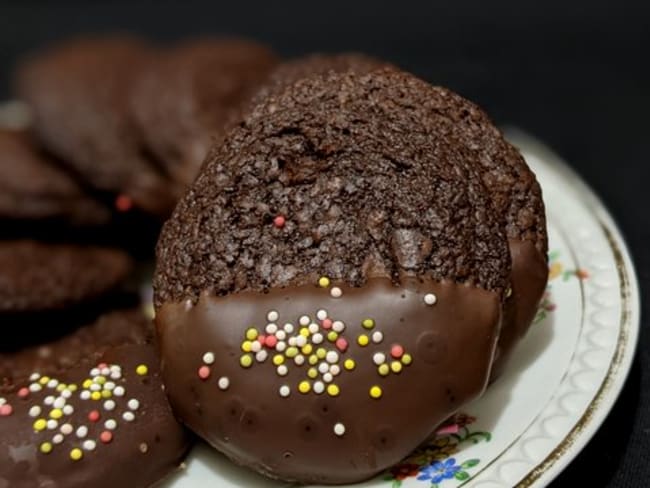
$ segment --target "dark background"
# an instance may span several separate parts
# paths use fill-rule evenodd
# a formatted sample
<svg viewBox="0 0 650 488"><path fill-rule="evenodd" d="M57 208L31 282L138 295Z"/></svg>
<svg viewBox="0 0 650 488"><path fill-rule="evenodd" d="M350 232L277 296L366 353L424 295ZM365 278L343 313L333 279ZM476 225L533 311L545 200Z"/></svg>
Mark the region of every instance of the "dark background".
<svg viewBox="0 0 650 488"><path fill-rule="evenodd" d="M602 197L621 226L631 248L640 278L644 307L647 311L650 273L649 227L650 195L647 178L650 153L650 2L621 2L579 1L550 2L512 1L399 2L321 1L252 2L148 1L32 1L0 2L0 100L9 95L10 68L20 56L50 41L75 33L123 30L141 33L160 40L172 40L182 36L212 33L245 35L269 43L282 55L293 56L312 51L360 50L386 58L433 82L446 85L482 105L499 124L517 125L544 141L568 161ZM587 448L555 483L554 487L575 486L650 487L650 338L645 318L642 324L640 347L628 383L610 416Z"/></svg>

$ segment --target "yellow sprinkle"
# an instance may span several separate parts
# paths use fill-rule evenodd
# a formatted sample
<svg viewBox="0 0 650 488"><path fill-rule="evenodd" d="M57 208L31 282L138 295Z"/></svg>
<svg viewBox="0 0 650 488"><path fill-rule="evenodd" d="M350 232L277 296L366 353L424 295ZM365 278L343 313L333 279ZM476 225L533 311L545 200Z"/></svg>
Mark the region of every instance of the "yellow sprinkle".
<svg viewBox="0 0 650 488"><path fill-rule="evenodd" d="M367 318L369 319L364 319L362 322L362 326L366 329L370 330L371 329L375 326L375 323L373 319L371 319Z"/></svg>
<svg viewBox="0 0 650 488"><path fill-rule="evenodd" d="M146 365L142 364L141 364L136 367L136 374L140 375L141 376L147 375L148 371L148 367Z"/></svg>
<svg viewBox="0 0 650 488"><path fill-rule="evenodd" d="M83 453L80 448L75 448L70 451L70 457L73 461L77 461L81 459L83 457Z"/></svg>
<svg viewBox="0 0 650 488"><path fill-rule="evenodd" d="M354 369L356 365L354 360L352 359L346 359L344 363L344 366L346 370L352 370Z"/></svg>
<svg viewBox="0 0 650 488"><path fill-rule="evenodd" d="M382 389L378 386L374 385L376 386L372 386L369 391L371 397L377 399L381 397L383 392L382 393Z"/></svg>
<svg viewBox="0 0 650 488"><path fill-rule="evenodd" d="M44 376L40 378L39 383L42 385L44 385L49 382L50 378L48 376Z"/></svg>
<svg viewBox="0 0 650 488"><path fill-rule="evenodd" d="M106 382L106 378L103 376L97 376L94 380L95 383L102 385Z"/></svg>
<svg viewBox="0 0 650 488"><path fill-rule="evenodd" d="M72 392L75 392L77 389L78 388L76 384L71 384L67 386L68 390Z"/></svg>
<svg viewBox="0 0 650 488"><path fill-rule="evenodd" d="M103 390L101 393L102 397L106 399L112 397L112 392L109 390Z"/></svg>
<svg viewBox="0 0 650 488"><path fill-rule="evenodd" d="M318 372L316 368L310 368L307 373L308 377L314 379L318 376Z"/></svg>
<svg viewBox="0 0 650 488"><path fill-rule="evenodd" d="M311 333L307 327L304 327L300 329L299 334L305 337L309 337Z"/></svg>
<svg viewBox="0 0 650 488"><path fill-rule="evenodd" d="M252 342L248 341L244 341L243 343L242 341L241 347L242 351L246 352L250 352L252 349Z"/></svg>
<svg viewBox="0 0 650 488"><path fill-rule="evenodd" d="M357 341L360 346L365 346L369 343L369 339L367 335L363 334L362 334L358 336Z"/></svg>
<svg viewBox="0 0 650 488"><path fill-rule="evenodd" d="M404 365L410 365L412 362L412 356L409 354L407 353L402 356L401 361Z"/></svg>
<svg viewBox="0 0 650 488"><path fill-rule="evenodd" d="M313 349L313 348L311 344L307 344L301 348L301 352L305 355L310 355Z"/></svg>
<svg viewBox="0 0 650 488"><path fill-rule="evenodd" d="M339 395L340 391L339 387L335 384L329 384L327 387L327 392L329 395L334 397Z"/></svg>
<svg viewBox="0 0 650 488"><path fill-rule="evenodd" d="M321 347L317 349L316 354L318 359L322 359L325 358L327 352L326 349Z"/></svg>
<svg viewBox="0 0 650 488"><path fill-rule="evenodd" d="M338 333L334 331L330 331L329 333L328 331L327 337L328 341L333 342L335 342L336 341L338 337Z"/></svg>
<svg viewBox="0 0 650 488"><path fill-rule="evenodd" d="M383 363L385 364L381 364L378 368L378 373L382 376L386 376L390 373L390 369L388 365L389 364Z"/></svg>
<svg viewBox="0 0 650 488"><path fill-rule="evenodd" d="M292 358L296 356L297 355L299 351L298 351L297 347L291 346L286 349L285 353L288 358Z"/></svg>
<svg viewBox="0 0 650 488"><path fill-rule="evenodd" d="M252 356L249 354L245 354L240 357L240 365L245 368L247 368L251 366L253 362Z"/></svg>
<svg viewBox="0 0 650 488"><path fill-rule="evenodd" d="M46 420L41 418L41 419L36 420L33 424L33 427L35 431L41 431L45 429L47 425L47 424Z"/></svg>
<svg viewBox="0 0 650 488"><path fill-rule="evenodd" d="M390 368L393 372L394 373L400 373L402 369L402 363L398 361L392 361L390 367Z"/></svg>
<svg viewBox="0 0 650 488"><path fill-rule="evenodd" d="M299 392L304 394L308 393L311 389L311 386L309 382L307 381L303 381L299 383L298 388Z"/></svg>
<svg viewBox="0 0 650 488"><path fill-rule="evenodd" d="M254 341L258 336L258 331L254 328L248 328L246 332L246 339L250 341Z"/></svg>
<svg viewBox="0 0 650 488"><path fill-rule="evenodd" d="M49 416L53 419L57 420L61 418L63 415L63 413L61 409L56 408L52 410L51 409Z"/></svg>
<svg viewBox="0 0 650 488"><path fill-rule="evenodd" d="M274 365L278 366L284 363L285 359L283 355L279 354L277 354L273 357L273 361Z"/></svg>
<svg viewBox="0 0 650 488"><path fill-rule="evenodd" d="M57 385L56 390L59 392L61 392L66 389L66 385L62 383L61 383Z"/></svg>
<svg viewBox="0 0 650 488"><path fill-rule="evenodd" d="M102 397L100 392L99 391L95 391L91 393L91 399L97 401L101 399Z"/></svg>
<svg viewBox="0 0 650 488"><path fill-rule="evenodd" d="M324 276L322 277L320 277L318 281L319 286L323 288L327 288L330 284L330 280L328 277Z"/></svg>
<svg viewBox="0 0 650 488"><path fill-rule="evenodd" d="M308 361L310 365L314 365L317 364L319 359L317 355L315 354L313 354L309 356Z"/></svg>
<svg viewBox="0 0 650 488"><path fill-rule="evenodd" d="M91 379L86 379L82 384L83 388L88 389L92 384L93 383Z"/></svg>
<svg viewBox="0 0 650 488"><path fill-rule="evenodd" d="M44 454L48 454L52 451L53 447L51 443L49 442L45 442L40 445L40 451Z"/></svg>

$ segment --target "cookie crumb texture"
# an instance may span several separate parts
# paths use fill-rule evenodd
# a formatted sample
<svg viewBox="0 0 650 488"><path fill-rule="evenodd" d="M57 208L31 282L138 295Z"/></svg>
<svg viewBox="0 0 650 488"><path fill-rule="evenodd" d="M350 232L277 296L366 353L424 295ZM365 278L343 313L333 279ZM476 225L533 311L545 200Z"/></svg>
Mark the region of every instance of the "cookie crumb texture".
<svg viewBox="0 0 650 488"><path fill-rule="evenodd" d="M422 80L396 70L388 69L367 74L337 73L300 80L257 105L221 146L212 150L200 174L165 225L157 249L157 267L154 284L156 304L198 298L203 290L220 295L247 290L265 291L277 287L315 283L321 275L351 286L361 286L371 277L389 277L396 283L408 275L464 283L501 293L506 287L511 264L506 239L479 170L481 151L455 131L456 122L437 107L438 92ZM277 225L276 217L283 216L283 225Z"/></svg>

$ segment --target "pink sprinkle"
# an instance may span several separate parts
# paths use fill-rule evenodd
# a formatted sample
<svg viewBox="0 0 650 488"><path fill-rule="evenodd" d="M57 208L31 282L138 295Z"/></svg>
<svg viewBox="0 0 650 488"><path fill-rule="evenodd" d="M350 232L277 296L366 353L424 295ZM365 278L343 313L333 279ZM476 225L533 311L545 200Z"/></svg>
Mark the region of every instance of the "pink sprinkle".
<svg viewBox="0 0 650 488"><path fill-rule="evenodd" d="M333 321L329 318L327 318L323 320L321 324L324 329L330 329L332 326Z"/></svg>
<svg viewBox="0 0 650 488"><path fill-rule="evenodd" d="M113 438L113 434L109 431L102 431L100 435L100 439L102 443L106 444L111 442Z"/></svg>
<svg viewBox="0 0 650 488"><path fill-rule="evenodd" d="M263 347L266 343L266 339L267 339L265 335L260 334L257 338L257 340Z"/></svg>
<svg viewBox="0 0 650 488"><path fill-rule="evenodd" d="M29 390L27 387L23 387L18 390L17 394L19 398L27 398L29 395Z"/></svg>
<svg viewBox="0 0 650 488"><path fill-rule="evenodd" d="M92 410L88 415L88 419L92 422L96 422L99 420L100 416L100 415L99 411L95 410Z"/></svg>
<svg viewBox="0 0 650 488"><path fill-rule="evenodd" d="M402 357L404 353L404 347L398 344L396 344L391 347L391 356L394 358L398 359Z"/></svg>
<svg viewBox="0 0 650 488"><path fill-rule="evenodd" d="M198 375L202 380L206 380L210 375L210 369L209 367L204 365L205 366L201 366L198 371Z"/></svg>
<svg viewBox="0 0 650 488"><path fill-rule="evenodd" d="M1 406L0 407L0 415L1 417L8 416L12 414L13 410L12 406L9 404L5 404Z"/></svg>
<svg viewBox="0 0 650 488"><path fill-rule="evenodd" d="M274 335L269 335L269 336L265 338L265 342L264 343L267 347L272 348L274 348L277 344L278 340L277 339Z"/></svg>
<svg viewBox="0 0 650 488"><path fill-rule="evenodd" d="M274 218L273 222L274 226L278 228L281 228L285 226L286 220L284 216L282 215L278 215Z"/></svg>
<svg viewBox="0 0 650 488"><path fill-rule="evenodd" d="M99 369L103 369L108 367L107 363L99 363L97 367Z"/></svg>
<svg viewBox="0 0 650 488"><path fill-rule="evenodd" d="M346 351L348 347L348 342L345 338L341 337L340 337L336 340L335 344L338 349L342 352Z"/></svg>
<svg viewBox="0 0 650 488"><path fill-rule="evenodd" d="M450 424L452 425L445 426L437 430L436 433L437 436L441 436L453 434L457 434L458 433L460 429L458 424Z"/></svg>

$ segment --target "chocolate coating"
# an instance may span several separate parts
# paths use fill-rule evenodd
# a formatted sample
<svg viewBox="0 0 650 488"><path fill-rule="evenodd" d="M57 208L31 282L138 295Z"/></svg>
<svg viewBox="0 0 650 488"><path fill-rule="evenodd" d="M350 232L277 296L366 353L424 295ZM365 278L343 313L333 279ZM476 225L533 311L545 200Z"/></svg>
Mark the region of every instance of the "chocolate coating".
<svg viewBox="0 0 650 488"><path fill-rule="evenodd" d="M197 302L166 304L158 311L156 321L161 340L162 368L166 391L178 418L234 461L276 478L307 483L347 483L361 481L400 461L431 434L436 426L466 402L480 395L485 387L499 326L501 305L500 294L449 282L405 280L402 286L393 286L388 279L372 279L360 288L342 287L342 297L333 299L329 290L309 285L272 290L266 294L250 291L219 297L205 293ZM313 349L300 366L284 348L286 375L279 374L275 361L276 354L282 355L279 346L266 342L267 357L260 362L254 353L241 352L250 327L270 338L267 328L270 310L278 313L274 323L280 330L287 321L295 326L293 333L286 333L285 341L290 344L292 335L305 337ZM348 340L348 347L341 351L329 338L317 343L316 334L331 332L316 315L322 308L333 321L342 321L345 327L337 336ZM377 353L385 354L387 364L400 363L400 370L382 377L375 362ZM323 363L341 368L328 384L323 373L310 378L308 368L320 369ZM318 331L304 336L298 319L307 314L311 323L319 324ZM390 356L395 344L412 357L410 364ZM316 383L322 379L325 385L337 385L339 393L316 392ZM320 346L328 350L324 358L310 366L310 358ZM436 305L426 305L424 295L435 292ZM299 393L299 383L309 380L310 392ZM372 339L363 347L356 341L363 333ZM252 356L252 366L242 367L241 356ZM381 388L380 398L370 397L371 386ZM213 353L214 363L204 363L205 352ZM371 329L362 326L363 319L375 319ZM290 394L282 398L279 388L289 386ZM355 360L354 369L347 370L345 360ZM336 424L343 424L344 434L334 432ZM381 340L375 343L373 334L381 332ZM336 361L330 360L330 351L337 351Z"/></svg>

